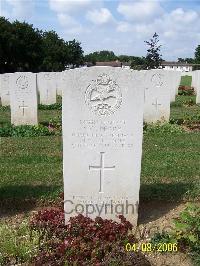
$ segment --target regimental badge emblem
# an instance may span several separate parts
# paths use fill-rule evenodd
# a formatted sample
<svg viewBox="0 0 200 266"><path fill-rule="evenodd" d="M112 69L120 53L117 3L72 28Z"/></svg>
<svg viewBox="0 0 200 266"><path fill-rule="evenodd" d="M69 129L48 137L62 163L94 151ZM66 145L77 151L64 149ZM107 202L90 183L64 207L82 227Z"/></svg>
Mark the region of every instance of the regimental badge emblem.
<svg viewBox="0 0 200 266"><path fill-rule="evenodd" d="M28 80L26 76L20 76L18 79L17 77L16 84L18 88L23 90L28 88Z"/></svg>
<svg viewBox="0 0 200 266"><path fill-rule="evenodd" d="M107 74L100 74L97 79L92 81L90 85L87 88L85 92L85 101L89 108L96 114L102 116L108 116L112 114L118 109L120 108L122 101L122 96L120 88L117 83L110 78Z"/></svg>
<svg viewBox="0 0 200 266"><path fill-rule="evenodd" d="M157 74L159 73L155 74L152 76L151 80L154 85L154 86L159 87L161 87L163 84L163 75L161 74Z"/></svg>

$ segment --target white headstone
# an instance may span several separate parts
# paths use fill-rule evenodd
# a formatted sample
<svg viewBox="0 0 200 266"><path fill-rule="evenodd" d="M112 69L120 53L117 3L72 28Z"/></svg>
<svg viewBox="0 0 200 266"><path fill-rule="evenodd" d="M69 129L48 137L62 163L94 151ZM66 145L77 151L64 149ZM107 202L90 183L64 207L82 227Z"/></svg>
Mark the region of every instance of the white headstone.
<svg viewBox="0 0 200 266"><path fill-rule="evenodd" d="M55 72L56 78L56 89L57 95L62 96L62 74L64 73L60 72Z"/></svg>
<svg viewBox="0 0 200 266"><path fill-rule="evenodd" d="M192 71L192 84L191 84L194 89L194 90L197 94L198 87L200 87L199 85L199 81L200 71L198 70L194 71Z"/></svg>
<svg viewBox="0 0 200 266"><path fill-rule="evenodd" d="M194 76L194 81L193 83L195 87L196 97L196 104L199 104L200 102L200 71L198 70L193 72L195 73Z"/></svg>
<svg viewBox="0 0 200 266"><path fill-rule="evenodd" d="M168 77L171 84L170 85L170 102L175 102L176 96L177 94L178 96L178 89L180 84L181 78L181 73L180 71L176 71L170 70L172 71L168 71L169 75Z"/></svg>
<svg viewBox="0 0 200 266"><path fill-rule="evenodd" d="M11 79L12 74L11 73L7 73L5 74L1 74L0 77L0 94L1 102L2 106L6 106L10 105L10 91L9 91Z"/></svg>
<svg viewBox="0 0 200 266"><path fill-rule="evenodd" d="M50 105L56 103L56 77L55 72L39 72L41 73L37 73L37 86L40 97L40 104L46 105Z"/></svg>
<svg viewBox="0 0 200 266"><path fill-rule="evenodd" d="M36 74L28 72L17 72L12 75L11 84L10 96L11 116L11 123L15 125L37 125L38 123L37 108L37 102L36 79Z"/></svg>
<svg viewBox="0 0 200 266"><path fill-rule="evenodd" d="M145 85L145 89L144 98L145 102L144 107L144 121L147 123L154 123L160 121L160 122L169 121L170 113L170 80L168 76L168 71L162 70L150 70L146 72Z"/></svg>
<svg viewBox="0 0 200 266"><path fill-rule="evenodd" d="M71 216L75 216L79 212L92 218L99 216L110 219L118 220L117 215L122 214L133 224L137 223L139 195L142 146L143 118L143 111L144 91L142 85L143 80L142 75L126 69L107 67L93 67L85 69L78 69L70 70L65 73L65 84L66 88L63 92L63 132L64 184L65 212L66 222Z"/></svg>
<svg viewBox="0 0 200 266"><path fill-rule="evenodd" d="M180 85L181 79L181 72L179 71L173 71L175 72L174 77L175 75L174 80L174 84L176 95L178 95L178 90Z"/></svg>

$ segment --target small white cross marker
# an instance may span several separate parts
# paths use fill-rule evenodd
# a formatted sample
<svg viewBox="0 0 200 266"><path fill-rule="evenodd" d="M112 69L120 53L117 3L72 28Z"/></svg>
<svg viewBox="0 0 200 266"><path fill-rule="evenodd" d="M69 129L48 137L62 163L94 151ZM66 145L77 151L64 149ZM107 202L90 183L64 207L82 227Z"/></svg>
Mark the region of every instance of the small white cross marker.
<svg viewBox="0 0 200 266"><path fill-rule="evenodd" d="M156 102L151 104L154 105L156 108L157 111L159 104L160 106L162 105L158 103L158 99L156 97Z"/></svg>
<svg viewBox="0 0 200 266"><path fill-rule="evenodd" d="M146 91L150 88L145 88L144 93L144 103L146 100Z"/></svg>
<svg viewBox="0 0 200 266"><path fill-rule="evenodd" d="M89 166L89 170L95 170L100 171L100 186L99 193L103 193L103 187L104 175L104 171L107 170L114 170L115 168L115 166L105 166L104 159L105 152L100 152L100 166Z"/></svg>
<svg viewBox="0 0 200 266"><path fill-rule="evenodd" d="M23 108L23 117L25 113L25 108L27 108L29 107L24 105L24 100L22 103L22 106L19 106L19 108Z"/></svg>
<svg viewBox="0 0 200 266"><path fill-rule="evenodd" d="M47 91L46 98L48 102L49 94L49 90L47 88Z"/></svg>

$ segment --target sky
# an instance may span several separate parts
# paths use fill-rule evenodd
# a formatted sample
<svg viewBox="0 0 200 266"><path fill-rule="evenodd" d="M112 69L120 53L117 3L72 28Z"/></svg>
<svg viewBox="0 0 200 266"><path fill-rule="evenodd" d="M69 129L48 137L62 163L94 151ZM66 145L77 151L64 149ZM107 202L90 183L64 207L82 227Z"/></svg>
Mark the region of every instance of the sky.
<svg viewBox="0 0 200 266"><path fill-rule="evenodd" d="M21 21L25 21L31 24L36 28L44 30L54 30L66 41L75 39L80 42L85 54L96 51L105 50L113 51L117 55L123 54L137 56L146 56L147 45L143 42L150 39L155 32L158 33L160 41L162 58L166 60L175 61L179 57L185 58L188 57L194 57L195 48L200 44L200 0L196 1L188 0L119 0L107 1L99 0L0 0L0 16L4 16L11 21L17 20Z"/></svg>

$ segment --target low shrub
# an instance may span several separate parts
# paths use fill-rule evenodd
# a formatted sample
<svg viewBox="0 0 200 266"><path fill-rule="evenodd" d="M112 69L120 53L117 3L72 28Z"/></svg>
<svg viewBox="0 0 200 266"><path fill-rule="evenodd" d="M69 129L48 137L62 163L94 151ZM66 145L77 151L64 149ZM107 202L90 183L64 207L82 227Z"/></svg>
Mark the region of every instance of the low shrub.
<svg viewBox="0 0 200 266"><path fill-rule="evenodd" d="M6 224L0 224L0 265L14 265L26 262L26 263L31 261L32 257L33 257L38 253L39 243L39 234L36 230L31 235L28 221L23 221L19 226L13 227L10 226Z"/></svg>
<svg viewBox="0 0 200 266"><path fill-rule="evenodd" d="M183 129L175 123L163 123L157 122L159 123L151 124L145 124L144 127L144 133L150 132L152 133L169 134L178 133L182 133L183 131Z"/></svg>
<svg viewBox="0 0 200 266"><path fill-rule="evenodd" d="M159 243L177 243L178 251L180 251L189 254L196 264L200 262L200 207L194 204L188 204L186 208L180 213L179 217L173 220L174 224L174 229L171 233L163 234L156 234L151 238L151 242L154 244Z"/></svg>
<svg viewBox="0 0 200 266"><path fill-rule="evenodd" d="M54 103L56 104L47 105L39 104L38 107L39 110L62 110L62 104L60 103Z"/></svg>
<svg viewBox="0 0 200 266"><path fill-rule="evenodd" d="M183 106L189 107L195 105L196 104L194 100L192 99L188 100L183 102Z"/></svg>
<svg viewBox="0 0 200 266"><path fill-rule="evenodd" d="M34 257L33 262L37 265L103 265L149 265L151 264L145 259L144 255L139 252L128 253L125 249L125 244L128 242L137 242L133 235L128 232L132 229L132 225L122 216L119 216L120 222L118 223L111 220L105 220L99 217L93 220L80 214L75 217L71 217L68 224L65 225L64 218L64 210L59 208L55 209L47 209L40 211L32 217L30 224L30 228L40 234L40 251L37 256Z"/></svg>
<svg viewBox="0 0 200 266"><path fill-rule="evenodd" d="M178 218L174 219L174 221L176 232L176 238L178 241L180 247L184 250L187 248L194 252L199 252L200 255L200 207L196 206L197 205L188 204L188 205L185 210L181 212Z"/></svg>
<svg viewBox="0 0 200 266"><path fill-rule="evenodd" d="M0 106L0 111L6 111L10 110L10 106Z"/></svg>
<svg viewBox="0 0 200 266"><path fill-rule="evenodd" d="M178 96L179 95L187 96L194 95L194 88L189 86L185 86L181 85L183 86L179 86L178 92Z"/></svg>
<svg viewBox="0 0 200 266"><path fill-rule="evenodd" d="M62 119L59 115L57 118L54 118L50 120L48 126L51 128L58 130L60 133L62 130Z"/></svg>
<svg viewBox="0 0 200 266"><path fill-rule="evenodd" d="M44 136L55 135L55 132L48 127L42 125L34 126L25 125L17 126L10 125L6 125L0 128L0 137L29 137L40 136Z"/></svg>

